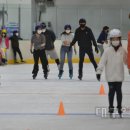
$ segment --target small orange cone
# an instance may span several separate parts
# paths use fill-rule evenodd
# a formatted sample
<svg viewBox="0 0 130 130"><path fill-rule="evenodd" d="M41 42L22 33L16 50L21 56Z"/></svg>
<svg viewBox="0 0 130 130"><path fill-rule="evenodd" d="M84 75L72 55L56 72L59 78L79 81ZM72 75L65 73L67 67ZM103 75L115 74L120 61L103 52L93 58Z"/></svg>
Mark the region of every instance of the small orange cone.
<svg viewBox="0 0 130 130"><path fill-rule="evenodd" d="M65 115L63 102L61 100L58 113L59 116L64 116Z"/></svg>
<svg viewBox="0 0 130 130"><path fill-rule="evenodd" d="M104 85L102 84L101 83L99 94L101 95L105 95Z"/></svg>

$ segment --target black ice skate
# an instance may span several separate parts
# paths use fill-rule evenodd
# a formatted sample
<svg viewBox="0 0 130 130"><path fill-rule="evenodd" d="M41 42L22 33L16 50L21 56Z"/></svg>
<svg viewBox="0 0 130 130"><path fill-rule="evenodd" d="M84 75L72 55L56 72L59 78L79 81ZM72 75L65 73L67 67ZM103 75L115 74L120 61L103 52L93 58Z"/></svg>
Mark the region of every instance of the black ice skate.
<svg viewBox="0 0 130 130"><path fill-rule="evenodd" d="M79 75L78 78L80 80L82 80L82 75Z"/></svg>
<svg viewBox="0 0 130 130"><path fill-rule="evenodd" d="M36 79L37 74L33 74L32 78L33 76L33 79Z"/></svg>
<svg viewBox="0 0 130 130"><path fill-rule="evenodd" d="M60 80L63 74L63 70L59 70L59 75L58 76Z"/></svg>
<svg viewBox="0 0 130 130"><path fill-rule="evenodd" d="M69 70L69 76L71 80L73 76L73 70Z"/></svg>
<svg viewBox="0 0 130 130"><path fill-rule="evenodd" d="M44 78L47 79L48 75L49 74L44 74Z"/></svg>

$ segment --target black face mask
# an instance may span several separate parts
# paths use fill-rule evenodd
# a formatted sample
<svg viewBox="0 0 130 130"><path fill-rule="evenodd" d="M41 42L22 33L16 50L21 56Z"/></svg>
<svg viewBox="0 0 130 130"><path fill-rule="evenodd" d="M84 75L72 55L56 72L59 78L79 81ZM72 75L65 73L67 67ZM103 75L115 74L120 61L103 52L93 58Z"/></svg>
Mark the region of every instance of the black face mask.
<svg viewBox="0 0 130 130"><path fill-rule="evenodd" d="M84 24L80 24L80 27L83 28L87 25Z"/></svg>

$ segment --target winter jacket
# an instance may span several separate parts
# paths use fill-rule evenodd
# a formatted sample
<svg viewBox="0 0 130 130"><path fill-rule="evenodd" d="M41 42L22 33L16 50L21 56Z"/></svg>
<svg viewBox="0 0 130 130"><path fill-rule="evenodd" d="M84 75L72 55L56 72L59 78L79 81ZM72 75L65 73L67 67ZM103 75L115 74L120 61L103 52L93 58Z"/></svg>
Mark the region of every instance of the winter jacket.
<svg viewBox="0 0 130 130"><path fill-rule="evenodd" d="M92 43L96 48L97 46L96 41L92 31L89 27L85 27L85 28L83 31L80 27L76 29L74 38L71 44L71 46L75 44L77 42L78 42L78 46L83 48L92 49Z"/></svg>
<svg viewBox="0 0 130 130"><path fill-rule="evenodd" d="M9 38L7 36L5 39L5 43L7 50L9 47ZM2 44L2 37L0 37L0 44Z"/></svg>
<svg viewBox="0 0 130 130"><path fill-rule="evenodd" d="M19 36L13 35L14 36L10 37L12 48L19 48L19 40L22 40L22 38L17 37Z"/></svg>
<svg viewBox="0 0 130 130"><path fill-rule="evenodd" d="M101 74L103 72L103 68L105 67L105 71L106 79L108 82L122 82L124 79L124 62L126 65L127 61L127 54L125 50L122 46L116 51L115 50L112 46L111 46L107 48L104 52L102 56L99 64L97 70L97 74Z"/></svg>
<svg viewBox="0 0 130 130"><path fill-rule="evenodd" d="M46 39L46 44L45 48L46 50L50 50L54 49L54 43L56 39L56 37L53 31L47 29L45 33L43 33Z"/></svg>
<svg viewBox="0 0 130 130"><path fill-rule="evenodd" d="M127 47L128 53L127 57L128 63L127 61L128 65L128 69L130 69L130 31L128 34L128 49Z"/></svg>
<svg viewBox="0 0 130 130"><path fill-rule="evenodd" d="M98 39L97 42L101 44L104 44L104 41L108 40L107 39L108 34L104 31L102 31L101 34L100 34Z"/></svg>

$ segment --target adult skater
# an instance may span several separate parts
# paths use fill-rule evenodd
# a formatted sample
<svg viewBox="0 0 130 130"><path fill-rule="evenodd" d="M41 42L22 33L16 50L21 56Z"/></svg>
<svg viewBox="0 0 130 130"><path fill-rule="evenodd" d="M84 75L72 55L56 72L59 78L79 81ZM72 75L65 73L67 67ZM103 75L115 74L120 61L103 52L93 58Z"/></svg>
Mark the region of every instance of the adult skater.
<svg viewBox="0 0 130 130"><path fill-rule="evenodd" d="M5 57L4 60L5 58L4 64L7 64L7 49L9 49L9 37L7 35L7 31L8 30L4 29L1 31L0 42L0 47L3 52L5 56Z"/></svg>
<svg viewBox="0 0 130 130"><path fill-rule="evenodd" d="M45 23L43 23L41 24L42 28L42 34L44 34L46 39L45 51L48 58L49 55L51 59L54 59L56 64L57 64L58 70L59 70L60 61L59 60L57 53L55 49L54 43L56 39L56 37L53 31L48 29L47 28Z"/></svg>
<svg viewBox="0 0 130 130"><path fill-rule="evenodd" d="M16 29L14 32L13 30L13 36L11 37L10 38L13 51L14 59L14 63L19 63L17 60L17 56L16 58L17 54L18 53L22 63L26 63L25 62L23 59L23 57L21 51L19 47L19 40L23 40L23 39L19 37L19 33Z"/></svg>
<svg viewBox="0 0 130 130"><path fill-rule="evenodd" d="M100 50L100 55L101 57L104 51L103 45L106 44L108 44L107 37L108 37L109 27L108 26L104 26L102 31L99 36L97 41L99 50Z"/></svg>
<svg viewBox="0 0 130 130"><path fill-rule="evenodd" d="M71 80L73 76L73 71L72 58L73 52L72 47L70 51L69 50L70 43L71 43L74 37L74 35L71 31L71 26L69 25L65 25L64 27L64 31L61 35L62 47L61 45L60 56L60 66L58 78L59 77L60 79L63 73L63 68L65 60L65 55L67 54L68 63L69 69L69 76ZM74 45L74 50L76 54L76 49Z"/></svg>
<svg viewBox="0 0 130 130"><path fill-rule="evenodd" d="M69 48L70 50L72 46L77 42L78 42L79 48L79 74L78 78L81 80L82 80L83 72L82 73L83 68L83 64L85 55L86 52L88 54L89 58L93 65L96 71L97 66L97 62L96 64L93 53L92 44L92 42L95 48L95 50L98 54L98 48L92 31L89 27L86 26L86 20L84 19L80 19L79 22L80 27L76 29L75 34L73 41L72 41L70 46Z"/></svg>
<svg viewBox="0 0 130 130"><path fill-rule="evenodd" d="M116 29L114 29L110 31L110 40L111 46L104 51L103 56L102 56L99 64L97 70L97 78L100 82L101 75L103 71L104 66L105 67L106 79L108 83L109 89L108 100L109 98L109 112L111 116L114 111L114 107L113 105L115 92L117 96L117 107L119 115L122 116L122 83L124 80L124 67L123 63L127 64L127 55L125 49L122 47L121 42L121 34L120 30Z"/></svg>
<svg viewBox="0 0 130 130"><path fill-rule="evenodd" d="M34 67L32 72L33 76L33 79L35 79L39 70L39 68L38 64L39 58L40 58L43 70L44 76L44 77L46 80L48 75L47 72L48 72L47 69L48 62L47 59L45 52L45 45L46 41L45 40L45 36L41 34L42 32L42 27L38 25L38 26L35 27L35 29L36 33L32 36L30 48L30 52L33 54L34 60ZM33 48L34 46L34 50L32 50Z"/></svg>

